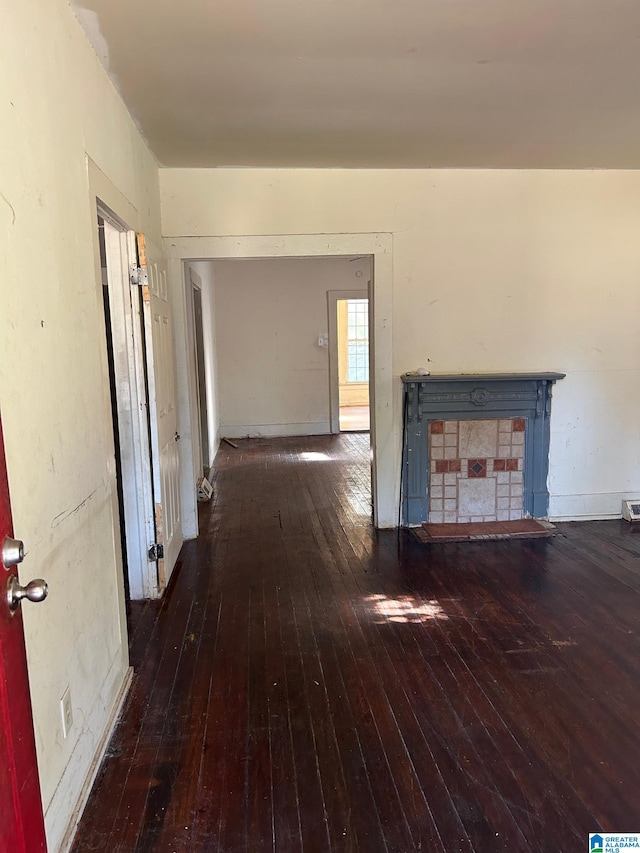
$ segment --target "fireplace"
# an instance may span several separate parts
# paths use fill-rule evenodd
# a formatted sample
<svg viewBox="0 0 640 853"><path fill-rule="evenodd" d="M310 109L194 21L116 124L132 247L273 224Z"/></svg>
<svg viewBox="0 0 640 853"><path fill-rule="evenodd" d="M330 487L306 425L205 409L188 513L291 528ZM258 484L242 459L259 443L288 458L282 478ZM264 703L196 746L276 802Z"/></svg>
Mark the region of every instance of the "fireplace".
<svg viewBox="0 0 640 853"><path fill-rule="evenodd" d="M408 526L429 522L505 521L528 517L545 518L548 512L547 474L550 431L551 395L553 384L565 376L561 373L529 373L525 374L464 374L417 376L403 375L404 406L403 479L402 483L403 523Z"/></svg>

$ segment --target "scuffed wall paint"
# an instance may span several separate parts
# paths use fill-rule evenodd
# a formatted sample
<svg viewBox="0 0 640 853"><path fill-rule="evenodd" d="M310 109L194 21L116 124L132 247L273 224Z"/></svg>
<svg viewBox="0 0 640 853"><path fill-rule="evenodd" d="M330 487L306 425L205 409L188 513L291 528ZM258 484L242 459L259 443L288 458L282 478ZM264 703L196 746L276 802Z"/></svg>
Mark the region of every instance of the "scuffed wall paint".
<svg viewBox="0 0 640 853"><path fill-rule="evenodd" d="M16 534L25 541L27 556L19 574L23 582L41 574L49 581L50 595L40 607L23 608L38 757L49 849L58 850L127 677L128 665L114 460L102 300L94 262L95 202L89 195L89 156L124 199L131 226L145 230L155 242L160 243L158 168L65 0L25 0L4 5L0 32L1 126L11 144L0 147L0 216L2 311L0 315L0 393ZM67 686L71 691L74 724L66 740L62 734L60 700Z"/></svg>

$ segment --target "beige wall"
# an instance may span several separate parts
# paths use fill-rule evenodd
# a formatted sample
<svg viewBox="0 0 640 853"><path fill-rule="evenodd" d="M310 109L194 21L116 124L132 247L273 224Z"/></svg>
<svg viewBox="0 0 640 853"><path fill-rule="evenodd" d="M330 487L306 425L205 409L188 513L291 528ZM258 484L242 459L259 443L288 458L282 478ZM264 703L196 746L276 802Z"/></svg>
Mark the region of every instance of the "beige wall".
<svg viewBox="0 0 640 853"><path fill-rule="evenodd" d="M154 242L160 243L157 167L64 0L25 0L3 4L0 32L0 79L6 92L0 100L0 122L4 141L0 149L0 286L3 295L0 316L0 394L16 535L25 540L27 554L19 575L23 581L42 574L50 584L50 596L44 604L23 606L38 756L50 851L57 851L127 674L128 660L123 612L122 575L114 515L116 506L114 456L106 363L103 308L94 266L95 199L90 199L87 154L99 165L93 173L132 226L143 228ZM62 735L60 700L67 685L71 688L74 724L66 741Z"/></svg>
<svg viewBox="0 0 640 853"><path fill-rule="evenodd" d="M400 427L399 375L421 365L437 372L554 370L569 374L554 390L550 484L552 517L579 517L619 515L621 498L640 495L640 445L637 440L640 400L637 393L640 340L636 330L640 306L640 204L640 171L493 171L463 170L399 171L166 169L160 171L164 235L170 237L193 236L273 235L287 252L287 235L387 232L393 234L393 324L394 426L391 435L378 437L395 459L393 479L399 480Z"/></svg>
<svg viewBox="0 0 640 853"><path fill-rule="evenodd" d="M220 399L221 433L228 436L321 434L330 432L329 393L329 350L318 343L319 336L328 333L327 291L354 288L367 281L369 260L341 258L222 260L214 262L216 329Z"/></svg>

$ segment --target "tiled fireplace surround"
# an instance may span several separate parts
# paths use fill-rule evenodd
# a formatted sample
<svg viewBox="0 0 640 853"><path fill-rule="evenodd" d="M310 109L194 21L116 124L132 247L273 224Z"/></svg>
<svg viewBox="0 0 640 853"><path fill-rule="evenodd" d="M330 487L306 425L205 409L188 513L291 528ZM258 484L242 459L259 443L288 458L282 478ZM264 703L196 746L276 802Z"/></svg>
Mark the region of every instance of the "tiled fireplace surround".
<svg viewBox="0 0 640 853"><path fill-rule="evenodd" d="M433 420L429 422L429 475L428 479L429 509L428 520L435 523L450 522L460 523L515 520L523 518L523 467L526 420L521 418L481 420Z"/></svg>
<svg viewBox="0 0 640 853"><path fill-rule="evenodd" d="M540 374L520 374L404 376L403 523L409 525L430 521L459 523L514 520L526 517L544 518L548 510L547 477L552 385L565 374L544 373Z"/></svg>

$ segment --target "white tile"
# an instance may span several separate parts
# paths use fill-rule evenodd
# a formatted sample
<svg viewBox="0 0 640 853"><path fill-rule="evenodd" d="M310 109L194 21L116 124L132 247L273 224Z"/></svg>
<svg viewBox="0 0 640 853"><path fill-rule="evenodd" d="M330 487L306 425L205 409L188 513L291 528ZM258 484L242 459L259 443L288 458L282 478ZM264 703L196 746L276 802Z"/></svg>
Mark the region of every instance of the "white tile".
<svg viewBox="0 0 640 853"><path fill-rule="evenodd" d="M498 497L497 500L497 510L508 510L510 507L510 497Z"/></svg>
<svg viewBox="0 0 640 853"><path fill-rule="evenodd" d="M494 522L498 519L497 518L495 514L491 515L484 516L483 521L486 522Z"/></svg>
<svg viewBox="0 0 640 853"><path fill-rule="evenodd" d="M458 457L457 448L456 446L446 446L444 449L444 459L454 459Z"/></svg>
<svg viewBox="0 0 640 853"><path fill-rule="evenodd" d="M459 523L468 523L470 522L470 518L465 516L458 516L457 521Z"/></svg>
<svg viewBox="0 0 640 853"><path fill-rule="evenodd" d="M444 515L444 522L447 523L456 523L457 521L457 516L456 512L445 512Z"/></svg>
<svg viewBox="0 0 640 853"><path fill-rule="evenodd" d="M472 516L471 518L471 522L474 523L481 523L483 520L484 516L480 515L478 516Z"/></svg>
<svg viewBox="0 0 640 853"><path fill-rule="evenodd" d="M507 510L500 510L500 508L497 512L497 521L505 521L509 520L509 511Z"/></svg>
<svg viewBox="0 0 640 853"><path fill-rule="evenodd" d="M443 485L443 479L444 475L441 473L433 473L430 477L429 482L431 488Z"/></svg>
<svg viewBox="0 0 640 853"><path fill-rule="evenodd" d="M523 505L523 500L522 496L518 497L510 497L510 509L513 510L519 509L518 510L522 511Z"/></svg>
<svg viewBox="0 0 640 853"><path fill-rule="evenodd" d="M444 447L431 447L431 459L444 459Z"/></svg>
<svg viewBox="0 0 640 853"><path fill-rule="evenodd" d="M444 498L457 498L457 486L446 486L444 489Z"/></svg>
<svg viewBox="0 0 640 853"><path fill-rule="evenodd" d="M512 447L512 457L522 459L524 458L524 449L525 451L524 445L516 445Z"/></svg>
<svg viewBox="0 0 640 853"><path fill-rule="evenodd" d="M444 422L444 430L445 434L450 433L457 433L458 429L458 421L449 420Z"/></svg>
<svg viewBox="0 0 640 853"><path fill-rule="evenodd" d="M432 483L429 491L431 498L443 498L444 494L444 490L442 485L436 486Z"/></svg>
<svg viewBox="0 0 640 853"><path fill-rule="evenodd" d="M507 472L497 472L496 479L498 484L504 484L510 482L510 474Z"/></svg>
<svg viewBox="0 0 640 853"><path fill-rule="evenodd" d="M444 445L444 434L432 434L430 437L430 443L432 447L438 447Z"/></svg>
<svg viewBox="0 0 640 853"><path fill-rule="evenodd" d="M511 445L512 441L511 438L512 434L505 432L500 432L498 438L498 442L500 446Z"/></svg>
<svg viewBox="0 0 640 853"><path fill-rule="evenodd" d="M497 497L508 497L510 494L510 489L511 487L507 484L501 484L497 486Z"/></svg>
<svg viewBox="0 0 640 853"><path fill-rule="evenodd" d="M449 433L444 436L444 443L445 447L457 447L457 440L458 442L457 434L453 433Z"/></svg>
<svg viewBox="0 0 640 853"><path fill-rule="evenodd" d="M523 474L520 470L516 472L511 472L510 475L510 479L511 483L522 483L523 481Z"/></svg>
<svg viewBox="0 0 640 853"><path fill-rule="evenodd" d="M499 432L507 432L511 433L513 427L512 423L512 419L499 419Z"/></svg>
<svg viewBox="0 0 640 853"><path fill-rule="evenodd" d="M454 485L457 481L457 477L455 473L447 473L443 475L444 477L444 485Z"/></svg>
<svg viewBox="0 0 640 853"><path fill-rule="evenodd" d="M510 497L518 497L522 498L523 494L523 488L521 483L515 483L510 486Z"/></svg>
<svg viewBox="0 0 640 853"><path fill-rule="evenodd" d="M507 458L511 457L511 444L507 445L499 446L497 454L498 458Z"/></svg>
<svg viewBox="0 0 640 853"><path fill-rule="evenodd" d="M519 520L523 518L523 511L521 510L510 510L509 515L510 520Z"/></svg>
<svg viewBox="0 0 640 853"><path fill-rule="evenodd" d="M457 512L457 501L454 497L454 499L444 499L444 508L445 512L450 511Z"/></svg>
<svg viewBox="0 0 640 853"><path fill-rule="evenodd" d="M430 498L430 511L443 511L443 500L436 498Z"/></svg>
<svg viewBox="0 0 640 853"><path fill-rule="evenodd" d="M511 441L513 445L520 445L524 444L525 434L524 432L513 432Z"/></svg>
<svg viewBox="0 0 640 853"><path fill-rule="evenodd" d="M444 517L442 512L429 512L429 522L434 523L442 523Z"/></svg>
<svg viewBox="0 0 640 853"><path fill-rule="evenodd" d="M490 514L495 512L496 504L496 480L492 478L475 478L458 481L458 508L460 514L469 516Z"/></svg>
<svg viewBox="0 0 640 853"><path fill-rule="evenodd" d="M498 436L497 426L499 422L495 419L490 420L472 420L460 421L459 434L460 456L475 458L485 458L496 455Z"/></svg>

